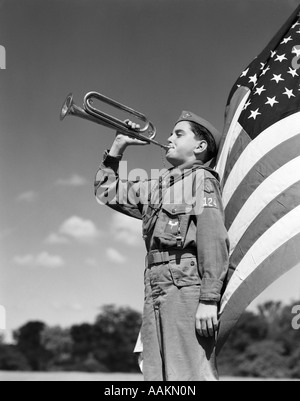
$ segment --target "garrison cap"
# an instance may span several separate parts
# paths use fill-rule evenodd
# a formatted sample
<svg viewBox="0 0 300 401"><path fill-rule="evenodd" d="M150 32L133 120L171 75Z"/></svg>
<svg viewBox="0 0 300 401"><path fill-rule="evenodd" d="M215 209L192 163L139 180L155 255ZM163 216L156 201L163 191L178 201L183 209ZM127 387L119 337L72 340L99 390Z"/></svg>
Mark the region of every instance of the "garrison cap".
<svg viewBox="0 0 300 401"><path fill-rule="evenodd" d="M176 123L176 124L182 121L190 121L198 124L206 128L212 135L215 141L218 150L219 148L222 134L210 123L204 119L191 112L187 111L183 111L180 117Z"/></svg>

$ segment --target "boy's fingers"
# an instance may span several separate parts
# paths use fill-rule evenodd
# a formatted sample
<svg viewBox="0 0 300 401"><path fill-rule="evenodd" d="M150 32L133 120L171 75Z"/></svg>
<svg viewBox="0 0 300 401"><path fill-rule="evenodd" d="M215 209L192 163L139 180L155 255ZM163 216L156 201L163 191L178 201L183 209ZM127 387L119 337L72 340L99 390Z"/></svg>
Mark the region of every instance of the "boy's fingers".
<svg viewBox="0 0 300 401"><path fill-rule="evenodd" d="M131 121L132 120L127 119L124 121L127 126L133 129L140 129L140 125Z"/></svg>
<svg viewBox="0 0 300 401"><path fill-rule="evenodd" d="M214 331L217 332L219 327L219 322L217 318L215 318L214 317L213 322Z"/></svg>
<svg viewBox="0 0 300 401"><path fill-rule="evenodd" d="M200 320L198 319L196 319L196 330L198 334L202 337L203 335L201 324Z"/></svg>
<svg viewBox="0 0 300 401"><path fill-rule="evenodd" d="M212 321L211 319L207 322L208 332L210 337L213 337L214 335L214 326Z"/></svg>
<svg viewBox="0 0 300 401"><path fill-rule="evenodd" d="M208 333L208 329L206 320L204 320L201 322L201 326L202 332L204 337L208 337L209 336Z"/></svg>
<svg viewBox="0 0 300 401"><path fill-rule="evenodd" d="M205 320L199 321L199 323L196 327L198 334L203 337L213 337L217 331L218 327L218 323L214 323L212 319L209 319Z"/></svg>

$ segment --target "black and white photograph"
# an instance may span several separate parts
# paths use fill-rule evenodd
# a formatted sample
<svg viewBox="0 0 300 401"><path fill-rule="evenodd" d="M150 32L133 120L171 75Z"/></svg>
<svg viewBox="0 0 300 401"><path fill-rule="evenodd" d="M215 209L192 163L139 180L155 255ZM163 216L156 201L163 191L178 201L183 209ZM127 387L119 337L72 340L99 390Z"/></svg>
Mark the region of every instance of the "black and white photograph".
<svg viewBox="0 0 300 401"><path fill-rule="evenodd" d="M101 382L100 395L139 397L165 395L197 396L201 394L197 383L207 381L300 381L300 0L0 0L0 381L86 381Z"/></svg>

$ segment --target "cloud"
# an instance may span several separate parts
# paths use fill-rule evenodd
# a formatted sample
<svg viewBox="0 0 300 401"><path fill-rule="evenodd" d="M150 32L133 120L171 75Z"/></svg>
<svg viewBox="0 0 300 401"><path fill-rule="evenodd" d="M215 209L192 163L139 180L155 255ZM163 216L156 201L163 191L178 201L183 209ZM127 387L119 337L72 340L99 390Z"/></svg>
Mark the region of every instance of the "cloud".
<svg viewBox="0 0 300 401"><path fill-rule="evenodd" d="M52 244L65 244L69 243L69 239L57 233L52 233L46 238L45 243Z"/></svg>
<svg viewBox="0 0 300 401"><path fill-rule="evenodd" d="M63 179L58 179L55 184L57 185L73 187L77 187L86 185L88 183L87 179L79 175L75 174L70 177L71 178Z"/></svg>
<svg viewBox="0 0 300 401"><path fill-rule="evenodd" d="M55 255L51 255L46 252L43 252L36 256L36 262L37 266L39 266L49 268L56 268L61 267L65 264L64 263L63 259L59 256Z"/></svg>
<svg viewBox="0 0 300 401"><path fill-rule="evenodd" d="M113 248L108 248L106 251L106 255L109 260L114 263L119 264L124 264L126 261L126 259L120 252Z"/></svg>
<svg viewBox="0 0 300 401"><path fill-rule="evenodd" d="M29 254L21 256L15 256L13 260L14 263L21 266L30 267L54 268L58 268L63 266L65 264L63 259L60 256L56 255L50 255L50 254L46 252L42 252L36 255Z"/></svg>
<svg viewBox="0 0 300 401"><path fill-rule="evenodd" d="M37 200L38 196L37 192L33 191L28 191L24 192L19 195L18 194L17 201L20 202L26 202L31 203Z"/></svg>
<svg viewBox="0 0 300 401"><path fill-rule="evenodd" d="M73 216L64 222L60 227L59 232L61 235L73 238L79 241L91 241L96 239L100 235L100 231L98 230L96 226L91 220L87 220L76 216Z"/></svg>
<svg viewBox="0 0 300 401"><path fill-rule="evenodd" d="M52 233L46 238L45 242L49 244L64 244L69 243L71 239L81 242L92 242L100 236L101 232L91 220L84 219L77 216L73 216L63 222L59 228L57 233Z"/></svg>
<svg viewBox="0 0 300 401"><path fill-rule="evenodd" d="M120 213L115 213L112 218L111 231L114 237L117 241L121 242L130 246L137 246L143 244L142 237L142 225L141 221L132 218L127 216Z"/></svg>

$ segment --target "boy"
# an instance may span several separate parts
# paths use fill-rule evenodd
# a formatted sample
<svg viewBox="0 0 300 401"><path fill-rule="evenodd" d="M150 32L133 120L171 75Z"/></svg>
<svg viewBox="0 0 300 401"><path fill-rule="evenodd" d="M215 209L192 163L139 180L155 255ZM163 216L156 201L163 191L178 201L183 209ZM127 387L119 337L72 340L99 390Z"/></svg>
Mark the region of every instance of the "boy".
<svg viewBox="0 0 300 401"><path fill-rule="evenodd" d="M145 277L145 298L141 336L143 347L143 372L145 381L213 381L218 379L215 357L215 339L218 326L218 306L224 281L228 270L228 256L229 242L224 223L224 216L217 173L205 166L217 153L221 135L210 123L190 112L183 112L178 120L168 141L170 145L165 158L174 166L156 180L128 182L120 179L118 173L119 163L127 146L136 145L145 145L145 142L118 133L110 151L106 153L95 180L95 193L99 202L128 215L143 220L143 232L147 251ZM130 127L137 129L137 125L128 121Z"/></svg>

